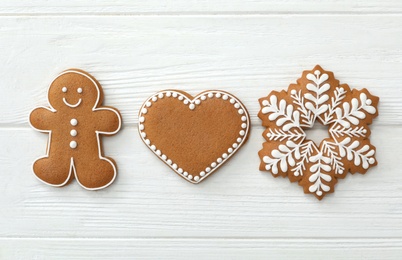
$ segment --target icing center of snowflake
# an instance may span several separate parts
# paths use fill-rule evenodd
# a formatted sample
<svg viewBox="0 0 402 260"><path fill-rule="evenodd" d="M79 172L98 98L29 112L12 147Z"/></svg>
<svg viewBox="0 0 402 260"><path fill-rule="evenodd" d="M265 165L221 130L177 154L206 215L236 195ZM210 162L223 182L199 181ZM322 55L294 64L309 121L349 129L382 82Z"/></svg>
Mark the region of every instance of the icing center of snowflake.
<svg viewBox="0 0 402 260"><path fill-rule="evenodd" d="M328 131L328 126L325 126L317 122L315 122L312 128L305 128L303 129L305 133L307 141L308 140L310 140L314 142L317 146L318 147L322 141L323 140L330 137Z"/></svg>

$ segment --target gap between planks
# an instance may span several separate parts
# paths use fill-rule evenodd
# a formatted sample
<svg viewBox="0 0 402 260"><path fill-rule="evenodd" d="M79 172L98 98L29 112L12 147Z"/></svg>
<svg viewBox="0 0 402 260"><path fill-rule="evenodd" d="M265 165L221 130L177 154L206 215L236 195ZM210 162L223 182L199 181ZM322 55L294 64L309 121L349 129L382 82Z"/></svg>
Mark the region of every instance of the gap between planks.
<svg viewBox="0 0 402 260"><path fill-rule="evenodd" d="M347 16L384 16L388 17L393 16L402 16L402 11L376 12L368 12L350 11L346 12L338 11L310 12L290 12L286 11L282 12L213 12L168 12L164 13L142 12L99 12L97 13L89 11L87 12L69 12L39 13L29 12L25 13L21 12L12 13L0 12L0 18L3 17L111 17L115 16L142 17L156 17L160 18L167 17L236 17L310 17Z"/></svg>

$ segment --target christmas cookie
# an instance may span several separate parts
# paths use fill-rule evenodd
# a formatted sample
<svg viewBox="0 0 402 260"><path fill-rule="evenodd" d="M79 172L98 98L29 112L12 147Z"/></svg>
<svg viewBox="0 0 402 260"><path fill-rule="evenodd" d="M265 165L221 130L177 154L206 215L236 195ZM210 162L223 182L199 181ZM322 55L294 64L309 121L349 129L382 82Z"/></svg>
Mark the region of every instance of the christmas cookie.
<svg viewBox="0 0 402 260"><path fill-rule="evenodd" d="M268 170L275 176L288 177L291 182L297 182L304 188L304 192L313 194L320 200L328 193L332 193L338 178L343 178L349 173L365 173L371 167L377 164L375 157L375 148L370 142L369 138L370 132L369 125L378 114L377 107L379 98L370 94L366 89L358 90L352 89L346 84L340 84L332 72L326 71L317 65L312 71L304 71L301 78L297 80L297 84L291 84L286 91L277 92L273 91L267 96L259 100L261 109L258 115L266 129L263 134L266 141L263 145L263 149L258 153L261 159L260 170ZM305 129L312 128L316 121L328 127L328 136L318 146L312 141L306 139Z"/></svg>
<svg viewBox="0 0 402 260"><path fill-rule="evenodd" d="M30 113L29 120L32 127L41 132L49 133L49 138L46 155L34 161L33 170L37 178L48 185L59 187L69 182L73 175L79 184L87 190L97 190L107 187L115 180L117 172L115 162L110 158L102 156L101 135L114 135L121 129L121 117L118 111L114 108L102 106L103 94L100 84L89 74L81 70L71 69L59 74L50 85L48 92L48 100L50 107L37 107Z"/></svg>
<svg viewBox="0 0 402 260"><path fill-rule="evenodd" d="M192 183L199 183L213 173L237 152L247 139L250 129L250 121L248 113L245 107L234 95L221 91L205 91L193 97L184 92L175 90L166 90L157 93L148 98L140 109L139 118L139 132L143 141L151 151L181 177Z"/></svg>

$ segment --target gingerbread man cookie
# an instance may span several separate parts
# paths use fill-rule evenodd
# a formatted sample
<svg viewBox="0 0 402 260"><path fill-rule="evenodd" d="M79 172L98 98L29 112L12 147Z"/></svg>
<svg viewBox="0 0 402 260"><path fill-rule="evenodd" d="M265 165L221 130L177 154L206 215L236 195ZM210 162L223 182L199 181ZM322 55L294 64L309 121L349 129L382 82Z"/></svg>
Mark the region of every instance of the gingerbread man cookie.
<svg viewBox="0 0 402 260"><path fill-rule="evenodd" d="M63 72L51 83L48 92L48 100L50 107L37 107L30 114L29 121L32 127L41 132L50 133L47 148L47 154L34 162L33 169L34 173L39 180L49 185L59 187L68 183L73 174L80 185L87 190L97 190L107 187L115 180L117 172L115 162L110 158L103 156L100 135L114 135L121 129L121 116L115 108L101 106L103 99L103 93L100 84L89 74L83 71L75 69L71 69Z"/></svg>
<svg viewBox="0 0 402 260"><path fill-rule="evenodd" d="M267 129L262 134L267 141L263 145L263 149L258 153L261 159L260 170L270 171L275 176L288 177L291 182L297 182L304 188L304 192L312 194L320 200L327 194L333 192L338 179L344 178L349 173L365 173L371 167L377 164L375 157L375 148L369 141L370 132L369 125L378 114L377 106L379 98L371 94L365 89L360 90L352 89L346 84L340 84L332 72L326 71L317 65L312 71L304 71L301 78L297 80L297 84L290 84L288 90L279 92L273 91L266 97L260 99L261 110L258 115ZM306 138L305 129L312 128L316 121L328 127L328 136L318 145Z"/></svg>
<svg viewBox="0 0 402 260"><path fill-rule="evenodd" d="M139 118L139 132L143 141L153 153L181 177L191 183L196 184L204 180L214 172L235 154L247 140L250 130L250 120L249 115L245 107L236 97L229 93L217 90L212 90L203 92L194 97L185 92L176 90L165 90L157 93L148 98L140 109Z"/></svg>

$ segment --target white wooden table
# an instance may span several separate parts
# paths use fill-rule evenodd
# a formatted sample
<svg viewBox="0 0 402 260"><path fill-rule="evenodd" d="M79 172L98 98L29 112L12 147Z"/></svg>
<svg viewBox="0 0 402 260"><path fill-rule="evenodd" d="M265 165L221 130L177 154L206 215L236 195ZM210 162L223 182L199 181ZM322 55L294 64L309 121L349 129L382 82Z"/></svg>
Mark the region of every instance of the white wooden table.
<svg viewBox="0 0 402 260"><path fill-rule="evenodd" d="M160 258L203 259L209 258L224 259L402 259L402 2L397 0L321 1L197 0L105 1L18 1L6 0L0 3L0 259L92 259L101 257L108 259ZM375 95L380 96L379 116L372 126L372 142L377 148L378 166L364 175L351 175L337 184L336 191L320 202L312 196L303 194L301 187L281 178L274 179L268 172L260 172L258 153L263 141L260 122L256 115L259 109L257 100L271 91L284 89L298 78L303 70L312 69L317 63L334 72L338 79L354 88L367 88ZM105 154L114 158L119 166L119 177L112 186L99 192L87 192L74 182L63 188L52 188L37 181L31 170L32 161L45 153L47 135L39 133L30 128L27 121L29 111L37 105L47 105L46 96L47 86L58 73L70 67L81 68L93 74L104 87L106 105L114 106L122 112L124 124L121 132L116 136L104 139ZM219 89L231 92L244 102L251 114L253 127L249 141L232 160L200 185L192 185L181 179L153 155L140 140L137 130L137 114L141 103L151 94L166 87L185 90L194 95L206 89Z"/></svg>

